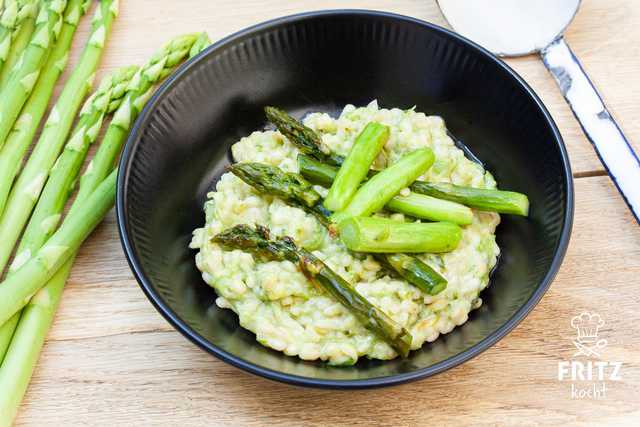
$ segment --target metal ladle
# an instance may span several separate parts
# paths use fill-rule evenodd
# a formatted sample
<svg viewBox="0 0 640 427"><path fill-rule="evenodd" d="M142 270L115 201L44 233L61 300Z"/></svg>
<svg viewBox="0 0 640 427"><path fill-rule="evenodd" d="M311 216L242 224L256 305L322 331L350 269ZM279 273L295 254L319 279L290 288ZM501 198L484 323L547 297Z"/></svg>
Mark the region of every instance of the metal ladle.
<svg viewBox="0 0 640 427"><path fill-rule="evenodd" d="M545 65L556 81L562 93L599 157L636 219L640 224L640 160L607 108L578 60L564 40L563 33L574 17L580 5L580 0L437 0L441 11L452 28L464 36L476 42L499 56L510 57L539 53Z"/></svg>

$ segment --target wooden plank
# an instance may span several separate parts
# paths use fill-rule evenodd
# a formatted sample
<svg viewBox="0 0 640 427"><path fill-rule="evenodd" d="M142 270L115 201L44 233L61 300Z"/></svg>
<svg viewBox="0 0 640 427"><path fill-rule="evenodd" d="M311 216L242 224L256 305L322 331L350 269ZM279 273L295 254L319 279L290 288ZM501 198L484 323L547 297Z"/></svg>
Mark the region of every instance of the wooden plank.
<svg viewBox="0 0 640 427"><path fill-rule="evenodd" d="M146 424L294 425L304 422L313 425L341 424L370 425L373 421L382 425L499 424L622 423L640 415L640 343L637 282L640 272L640 232L607 177L593 177L576 180L577 205L574 232L567 257L553 286L530 316L510 335L477 358L457 368L424 381L388 389L346 393L295 388L255 377L229 366L195 347L167 324L146 299L127 270L125 258L113 245L117 237L112 214L83 248L21 413L19 424L37 424L43 420L53 424L122 424L142 421ZM602 333L608 340L605 360L624 362L621 381L608 381L606 399L587 401L571 399L570 383L557 381L557 362L570 359L573 353L571 318L584 310L599 312L607 321Z"/></svg>

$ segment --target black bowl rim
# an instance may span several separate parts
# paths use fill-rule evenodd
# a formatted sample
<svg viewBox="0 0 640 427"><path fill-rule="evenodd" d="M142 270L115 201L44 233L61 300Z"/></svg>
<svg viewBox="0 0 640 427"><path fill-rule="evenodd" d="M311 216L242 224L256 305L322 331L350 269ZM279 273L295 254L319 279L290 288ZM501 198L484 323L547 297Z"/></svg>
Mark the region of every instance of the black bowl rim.
<svg viewBox="0 0 640 427"><path fill-rule="evenodd" d="M164 318L183 335L199 347L227 363L251 373L273 380L293 385L333 389L361 389L397 385L428 377L452 368L478 355L499 341L518 325L537 304L546 292L557 273L566 253L572 228L574 211L574 190L570 163L562 137L550 113L531 87L509 66L487 50L461 35L440 26L415 18L390 12L362 9L334 9L299 13L269 20L246 28L221 39L181 66L164 82L150 99L137 119L127 140L119 165L117 189L116 211L119 234L125 255L137 281L147 297ZM138 260L138 256L129 237L127 206L125 200L129 167L139 138L151 112L167 92L189 73L198 61L210 53L254 32L274 28L284 24L327 16L373 16L395 19L426 27L447 37L451 37L477 51L506 71L531 97L543 114L554 135L554 139L560 151L565 183L567 188L566 199L567 207L564 217L564 224L550 269L529 299L510 319L490 335L463 352L428 367L406 373L359 380L336 380L318 379L285 373L256 365L224 350L211 343L195 331L177 315L153 288Z"/></svg>

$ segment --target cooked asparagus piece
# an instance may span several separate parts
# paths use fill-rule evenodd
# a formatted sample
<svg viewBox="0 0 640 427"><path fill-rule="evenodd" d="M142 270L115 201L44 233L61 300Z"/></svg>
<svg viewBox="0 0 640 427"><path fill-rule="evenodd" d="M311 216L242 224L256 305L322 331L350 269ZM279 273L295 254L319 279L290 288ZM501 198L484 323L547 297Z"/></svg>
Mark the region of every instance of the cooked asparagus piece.
<svg viewBox="0 0 640 427"><path fill-rule="evenodd" d="M36 0L26 0L22 2L22 6L18 12L16 24L17 28L13 33L11 41L11 45L4 62L0 67L0 89L4 87L7 82L12 70L19 59L22 53L27 46L35 29L35 22L39 7L39 2Z"/></svg>
<svg viewBox="0 0 640 427"><path fill-rule="evenodd" d="M348 217L369 216L384 207L384 205L421 175L433 164L435 157L432 150L428 148L423 148L411 152L403 156L395 163L374 176L359 188L351 201L345 209L332 215L332 220L337 223Z"/></svg>
<svg viewBox="0 0 640 427"><path fill-rule="evenodd" d="M375 258L400 274L404 279L418 287L426 293L431 295L435 295L444 290L447 285L446 279L428 265L418 258L403 254L376 254Z"/></svg>
<svg viewBox="0 0 640 427"><path fill-rule="evenodd" d="M113 205L115 194L116 170L101 184L81 206L66 217L61 226L41 248L23 265L6 278L0 285L0 324L4 323L29 302L31 296L41 289L60 267L72 256L82 243ZM7 393L0 393L0 399L4 398ZM0 414L3 407L0 403Z"/></svg>
<svg viewBox="0 0 640 427"><path fill-rule="evenodd" d="M75 252L112 206L115 198L117 173L115 169L79 208L67 216L62 225L39 251L22 267L0 284L0 324L4 322L28 302L30 296L34 295L28 308L23 314L8 351L0 369L0 413L5 418L10 420L14 417L21 399L28 385L29 379L47 330L59 300L61 288L53 289L48 286L37 292L46 282Z"/></svg>
<svg viewBox="0 0 640 427"><path fill-rule="evenodd" d="M15 65L8 82L0 92L0 134L0 148L4 143L6 138L13 126L24 104L31 93L38 78L42 67L61 27L62 14L66 6L66 0L49 0L41 7L36 23L36 27L28 45L22 54L21 58Z"/></svg>
<svg viewBox="0 0 640 427"><path fill-rule="evenodd" d="M16 242L40 194L47 177L67 137L75 117L84 97L91 85L117 10L113 6L117 4L117 0L101 0L92 22L92 33L74 71L67 81L63 90L52 110L36 145L24 168L12 189L0 222L0 271L4 268Z"/></svg>
<svg viewBox="0 0 640 427"><path fill-rule="evenodd" d="M509 191L484 189L479 189L468 187L454 186L450 184L430 184L421 181L417 181L410 187L414 192L463 204L476 209L494 212L527 216L529 208L529 202L527 196L521 193ZM340 165L344 159L340 156L332 153L326 154L320 150L320 137L315 132L284 112L271 107L267 107L279 113L277 117L273 119L267 115L274 124L276 119L283 124L277 127L301 152L330 165ZM305 127L305 135L295 132L284 133L280 127L287 128ZM312 173L316 175L326 171L326 169L316 168ZM329 186L320 182L316 182L311 175L306 175L312 182L322 185ZM312 142L316 144L315 149L309 146ZM318 151L322 155L315 155ZM373 171L369 171L371 176Z"/></svg>
<svg viewBox="0 0 640 427"><path fill-rule="evenodd" d="M289 261L297 265L309 280L323 289L350 311L365 327L392 346L402 357L406 357L410 350L412 339L411 334L381 310L373 305L352 286L311 253L296 247L295 243L288 237L273 239L269 239L269 230L259 226L255 228L240 224L215 236L212 240L227 249L238 249L250 252L260 260L265 260Z"/></svg>
<svg viewBox="0 0 640 427"><path fill-rule="evenodd" d="M416 181L410 187L414 192L466 205L479 210L518 215L527 216L529 209L529 202L528 197L524 194L516 192L491 189L482 189L455 185L447 183L429 183Z"/></svg>
<svg viewBox="0 0 640 427"><path fill-rule="evenodd" d="M266 164L258 163L236 163L227 167L228 170L248 184L256 188L259 192L276 196L312 214L322 223L326 226L330 225L328 218L331 213L323 207L320 194L314 190L312 185L308 182L299 174L285 172L278 168Z"/></svg>
<svg viewBox="0 0 640 427"><path fill-rule="evenodd" d="M454 224L445 222L427 223L404 223L385 218L373 217L352 217L339 222L338 228L342 242L351 250L359 252L384 253L421 253L428 252L435 253L451 251L457 247L461 239L462 233L460 227Z"/></svg>
<svg viewBox="0 0 640 427"><path fill-rule="evenodd" d="M35 135L53 92L55 85L66 65L70 47L80 18L90 0L70 0L66 9L62 27L55 45L43 67L38 80L28 100L24 106L13 128L8 136L5 144L0 151L0 215L3 211L6 201L25 154Z"/></svg>
<svg viewBox="0 0 640 427"><path fill-rule="evenodd" d="M461 204L424 195L411 192L405 196L399 194L389 201L384 207L392 211L406 214L419 219L426 219L432 221L441 221L450 222L461 225L468 225L472 223L473 215L472 210Z"/></svg>
<svg viewBox="0 0 640 427"><path fill-rule="evenodd" d="M405 196L399 194L389 201L385 206L388 210L405 214L416 218L434 221L441 221L452 222L461 225L467 225L472 222L473 214L469 208L461 204L411 192ZM298 155L298 166L301 174L312 183L326 187L330 186L337 173L337 167L326 164L305 155ZM370 171L371 176L375 171Z"/></svg>
<svg viewBox="0 0 640 427"><path fill-rule="evenodd" d="M335 212L344 210L358 189L361 182L365 179L370 168L375 159L387 141L389 136L389 127L375 122L369 122L355 140L348 155L339 170L329 190L324 202L324 206L328 209Z"/></svg>
<svg viewBox="0 0 640 427"><path fill-rule="evenodd" d="M344 162L344 157L334 154L328 154L322 151L321 146L321 139L317 133L289 115L284 111L270 106L264 108L268 120L274 124L280 133L281 133L294 144L295 144L302 153L313 157L318 160L334 165L340 165Z"/></svg>
<svg viewBox="0 0 640 427"><path fill-rule="evenodd" d="M276 167L258 163L237 163L230 166L229 170L245 182L263 193L277 196L291 204L299 207L317 217L331 232L335 232L335 225L332 225L328 219L330 213L322 207L320 196L304 179L296 174L287 173ZM420 289L432 288L431 281L425 279L437 274L435 271L416 259L415 263L406 263L402 266L396 261L386 263L394 269L399 268L398 274ZM300 182L296 188L292 188L295 182ZM440 276L440 281L447 282L444 278ZM405 272L410 269L414 272ZM385 254L383 257L389 256Z"/></svg>

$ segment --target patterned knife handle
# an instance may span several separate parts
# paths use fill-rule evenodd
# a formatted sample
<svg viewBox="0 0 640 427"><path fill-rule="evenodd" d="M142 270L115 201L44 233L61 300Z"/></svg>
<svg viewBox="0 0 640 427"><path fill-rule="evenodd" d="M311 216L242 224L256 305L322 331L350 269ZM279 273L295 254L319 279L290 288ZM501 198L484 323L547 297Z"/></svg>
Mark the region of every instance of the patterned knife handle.
<svg viewBox="0 0 640 427"><path fill-rule="evenodd" d="M620 128L607 109L598 93L576 57L561 37L544 49L541 53L544 64L555 79L583 130L636 219L640 224L640 160Z"/></svg>

